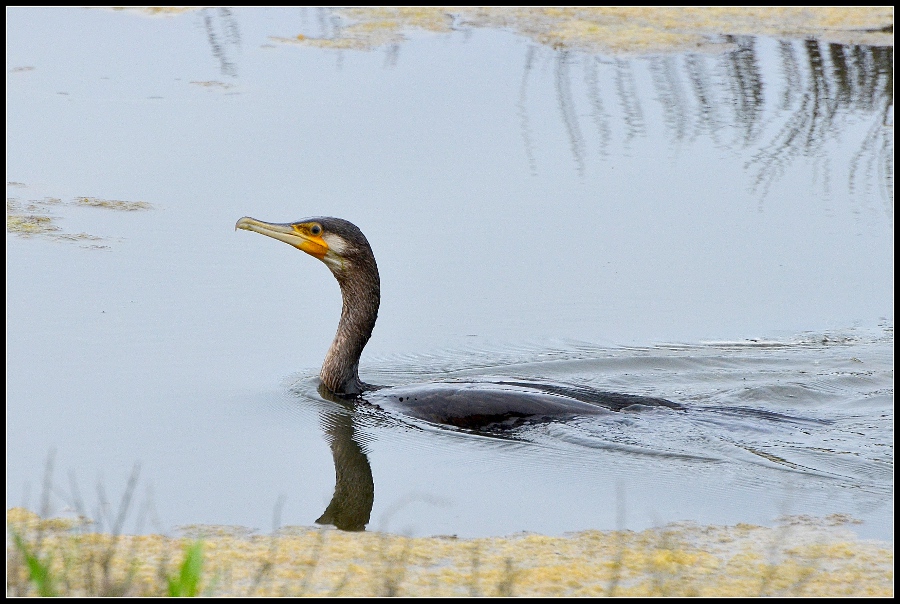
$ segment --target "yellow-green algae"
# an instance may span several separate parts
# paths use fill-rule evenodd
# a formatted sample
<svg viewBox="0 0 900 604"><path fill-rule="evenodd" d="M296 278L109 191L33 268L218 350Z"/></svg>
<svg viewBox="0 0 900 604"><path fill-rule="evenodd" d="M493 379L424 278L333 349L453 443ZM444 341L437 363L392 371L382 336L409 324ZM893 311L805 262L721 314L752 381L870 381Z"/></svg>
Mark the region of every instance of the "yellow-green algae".
<svg viewBox="0 0 900 604"><path fill-rule="evenodd" d="M60 200L49 198L44 202L32 202L25 206L16 198L6 198L6 218L7 232L26 236L47 234L56 232L61 229L55 223L55 218L45 213L46 205L52 205ZM13 184L8 182L8 186Z"/></svg>
<svg viewBox="0 0 900 604"><path fill-rule="evenodd" d="M230 89L234 87L234 85L219 81L215 80L210 80L206 81L191 81L190 84L199 86L211 89L219 89L226 90Z"/></svg>
<svg viewBox="0 0 900 604"><path fill-rule="evenodd" d="M18 198L8 198L6 204L6 224L8 233L26 237L36 236L56 240L80 243L104 241L102 237L86 233L66 233L56 222L59 218L51 213L54 208L65 206L86 206L118 211L138 211L152 209L152 205L146 202L140 201L106 200L94 197L77 197L67 204L58 198L48 197L41 200L33 200L23 203ZM7 187L28 188L24 183L8 182ZM109 246L91 243L85 247L103 249Z"/></svg>
<svg viewBox="0 0 900 604"><path fill-rule="evenodd" d="M103 199L92 197L77 197L73 202L77 205L102 208L119 211L138 211L152 209L152 205L146 202L140 201L133 201L111 200Z"/></svg>
<svg viewBox="0 0 900 604"><path fill-rule="evenodd" d="M409 31L447 32L466 27L507 29L541 44L558 48L612 54L650 54L701 50L706 51L726 50L731 47L721 35L763 35L785 38L812 38L839 43L893 46L893 7L877 7L468 7L392 7L338 9L334 13L344 22L330 37L271 37L274 41L327 48L368 50L402 42Z"/></svg>
<svg viewBox="0 0 900 604"><path fill-rule="evenodd" d="M789 595L806 596L891 596L893 592L893 544L859 540L843 526L847 517L833 516L821 520L796 516L775 529L743 524L728 527L681 524L642 531L588 531L562 537L523 534L501 538L406 537L374 532L353 533L324 528L286 527L267 537L239 527L193 526L179 539L155 535L119 535L85 532L86 520L43 519L22 507L7 510L8 529L24 537L32 552L49 566L57 592L64 595L100 595L103 585L128 595L165 594L167 578L175 574L189 544L201 538L204 552L201 592L207 595L326 595L359 596L400 595L423 596L507 595L526 596L644 596L648 595L725 596ZM20 554L7 540L7 590L10 595L34 595L35 587L30 583Z"/></svg>
<svg viewBox="0 0 900 604"><path fill-rule="evenodd" d="M176 16L188 12L200 10L200 7L177 7L173 6L167 7L159 7L148 6L144 7L107 7L108 10L119 11L126 11L143 16L152 17L167 17Z"/></svg>

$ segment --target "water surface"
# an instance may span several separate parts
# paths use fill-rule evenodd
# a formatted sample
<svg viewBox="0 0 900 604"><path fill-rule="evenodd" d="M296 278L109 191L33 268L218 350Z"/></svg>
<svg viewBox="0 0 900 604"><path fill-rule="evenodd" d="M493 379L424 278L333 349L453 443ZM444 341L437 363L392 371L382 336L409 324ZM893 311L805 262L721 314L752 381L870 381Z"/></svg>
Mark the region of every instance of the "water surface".
<svg viewBox="0 0 900 604"><path fill-rule="evenodd" d="M161 528L190 523L240 524L267 529L282 495L281 523L310 525L334 502L335 477L372 475L370 528L465 536L649 526L677 520L771 523L780 515L846 513L862 520L860 534L892 539L893 405L893 49L750 37L725 38L728 52L627 57L555 50L503 30L462 28L449 34L412 34L404 43L368 51L338 51L278 43L277 37L328 34L330 12L296 9L206 9L161 19L105 10L15 8L8 11L7 140L8 212L49 217L60 230L29 236L7 235L7 505L37 504L46 453L56 449L56 510L72 503L70 475L85 493L98 481L119 494L134 463L141 463L139 500L152 499ZM482 377L540 380L674 399L689 412L647 411L525 428L503 438L452 430L369 410L348 410L317 395L313 378L333 335L340 307L339 291L325 268L296 249L232 229L240 215L281 222L318 214L343 217L363 228L378 258L383 289L379 321L361 364L362 379L384 385ZM152 204L140 213L79 204L79 197ZM348 459L336 469L333 445Z"/></svg>

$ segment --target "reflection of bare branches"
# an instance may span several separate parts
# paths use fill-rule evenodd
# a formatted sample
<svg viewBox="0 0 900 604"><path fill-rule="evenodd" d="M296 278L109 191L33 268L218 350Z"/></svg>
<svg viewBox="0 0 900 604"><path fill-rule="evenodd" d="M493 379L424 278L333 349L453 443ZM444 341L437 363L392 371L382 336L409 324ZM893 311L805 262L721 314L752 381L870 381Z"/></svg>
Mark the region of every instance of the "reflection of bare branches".
<svg viewBox="0 0 900 604"><path fill-rule="evenodd" d="M584 156L585 152L585 142L579 126L577 114L572 96L571 83L569 72L569 51L562 51L557 54L556 73L556 91L562 118L570 140L570 145L579 175L583 175L585 168Z"/></svg>
<svg viewBox="0 0 900 604"><path fill-rule="evenodd" d="M330 30L326 17L328 14L328 9L323 7L316 7L316 19L319 26L319 33L318 37L326 38L330 38L334 37Z"/></svg>
<svg viewBox="0 0 900 604"><path fill-rule="evenodd" d="M829 44L825 52L818 41L808 40L802 43L806 62L802 66L796 58L795 47L788 43L781 43L779 48L787 89L800 90L798 103L794 103L794 93L786 93L782 100L788 110L795 107L774 138L758 150L746 167L755 169L754 188L764 195L770 186L798 156L804 155L819 163L817 170L827 194L831 172L823 147L836 140L840 133L837 123L855 117L869 115L875 120L850 163L848 182L851 194L859 189L859 180L866 180L862 190L869 194L872 180L883 186L881 193L889 202L888 214L892 215L893 157L893 132L890 126L893 112L893 57L891 48L852 46Z"/></svg>
<svg viewBox="0 0 900 604"><path fill-rule="evenodd" d="M783 177L799 157L807 158L817 185L827 198L833 183L847 177L850 193L876 193L889 200L888 214L893 215L893 57L891 48L827 44L814 40L765 42L753 37L730 37L737 50L725 56L693 54L646 59L612 58L612 74L600 69L600 57L577 55L585 61L583 89L595 127L582 133L569 67L576 54L571 51L556 52L554 83L561 117L578 174L586 171L586 149L592 138L598 141L600 158L607 158L619 121L624 129L624 146L626 153L631 139L648 134L642 98L648 96L636 77L648 62L652 88L667 134L680 141L706 134L718 144L751 149L745 167L750 172L751 190L763 200L774 183ZM537 49L528 47L517 106L527 161L532 174L536 174L536 142L527 109ZM833 151L841 136L861 134L860 121L873 120L851 161L836 158ZM609 94L603 78L612 78L613 92ZM733 140L720 141L731 132ZM768 54L763 44L772 44ZM761 61L771 55L775 61Z"/></svg>
<svg viewBox="0 0 900 604"><path fill-rule="evenodd" d="M399 51L400 47L399 44L390 44L385 50L385 56L384 67L389 68L393 68L396 66L399 56Z"/></svg>
<svg viewBox="0 0 900 604"><path fill-rule="evenodd" d="M818 51L816 40L806 41L809 76L806 90L802 93L799 106L788 119L775 138L757 152L747 165L748 169L755 165L759 167L754 182L754 189L761 192L763 197L774 181L783 174L788 165L800 154L813 155L824 142L833 113L827 106L827 84L824 80L824 74L821 55Z"/></svg>
<svg viewBox="0 0 900 604"><path fill-rule="evenodd" d="M235 63L228 58L227 47L240 47L240 34L235 20L230 9L226 8L213 9L207 8L202 11L203 21L207 36L213 55L220 63L221 74L234 77L238 74ZM221 34L217 32L217 25L222 29ZM218 19L214 21L214 14Z"/></svg>
<svg viewBox="0 0 900 604"><path fill-rule="evenodd" d="M890 123L885 123L881 125L878 135L882 143L879 147L881 162L880 160L881 168L878 173L880 176L879 181L882 187L882 194L885 200L885 210L893 221L893 149L893 132L892 113L891 111ZM864 152L861 148L860 153Z"/></svg>
<svg viewBox="0 0 900 604"><path fill-rule="evenodd" d="M861 88L860 101L871 107L880 118L872 122L863 142L851 160L849 179L850 190L855 191L861 173L865 175L863 189L867 197L871 190L871 181L874 180L880 185L882 198L886 200L885 211L893 220L893 67L892 56L881 48L869 48L869 53L863 53L862 47L854 47L851 55L855 60L849 62L847 72L854 71L857 75L855 87ZM867 71L859 66L861 62L872 68ZM847 78L848 87L853 87L853 78ZM850 95L848 100L852 100L855 95ZM867 72L871 76L866 80Z"/></svg>
<svg viewBox="0 0 900 604"><path fill-rule="evenodd" d="M697 55L686 55L685 60L685 67L693 96L698 106L698 113L696 117L695 135L705 132L715 139L718 131L721 126L721 119L716 110L713 90L711 89L712 79L707 70L704 61Z"/></svg>
<svg viewBox="0 0 900 604"><path fill-rule="evenodd" d="M744 127L744 139L746 143L751 143L759 129L759 118L763 108L763 83L754 47L754 38L748 36L734 37L728 36L728 40L737 46L737 50L728 54L726 64L732 96L732 106L735 110L735 121Z"/></svg>
<svg viewBox="0 0 900 604"><path fill-rule="evenodd" d="M794 51L794 47L789 41L779 41L779 53L781 60L781 65L783 76L788 83L794 83L794 85L789 84L784 87L780 110L789 110L797 97L802 79L798 62Z"/></svg>
<svg viewBox="0 0 900 604"><path fill-rule="evenodd" d="M835 158L837 137L863 135L859 120L876 120L892 124L893 48L827 43L811 39L780 40L746 35L716 36L716 46L736 49L724 55L684 54L631 59L622 56L601 60L589 52L576 52L570 44L556 45L553 78L559 112L577 172L583 176L587 168L587 151L597 139L600 159L609 158L613 140L624 131L623 152L628 153L632 139L647 135L648 126L661 117L666 135L680 142L707 134L720 150L730 149L753 156L747 163L753 191L763 197L800 156L813 166L816 186L828 192L829 182L849 178L849 191L867 193L875 187L892 202L893 170L893 135L891 127L869 126L863 142L852 142L843 149L858 147L845 174L848 157ZM308 18L318 20L318 36L298 37L312 45L334 48L339 69L343 56L340 49L386 47L385 67L397 62L397 31L409 27L437 31L460 31L466 41L475 27L502 22L455 11L432 23L416 12L398 20L396 12L372 13L367 19L342 27L346 20L360 19L360 13L317 8ZM534 119L535 79L544 75L533 68L541 50L527 46L525 62L516 105L527 164L531 174L536 174L537 138ZM585 61L583 81L571 81L571 61ZM578 109L584 101L595 125L582 129ZM379 36L360 33L383 27L391 33ZM892 25L859 31L892 31ZM573 24L572 33L591 29ZM596 63L611 63L612 74ZM651 89L646 89L648 71Z"/></svg>
<svg viewBox="0 0 900 604"><path fill-rule="evenodd" d="M609 123L609 117L604 110L600 95L597 68L597 59L594 57L589 57L585 60L587 92L592 108L592 116L597 128L599 139L599 149L601 157L606 157L611 133Z"/></svg>
<svg viewBox="0 0 900 604"><path fill-rule="evenodd" d="M630 62L620 59L615 59L616 75L615 80L617 96L624 115L624 120L626 127L626 144L635 137L645 133L643 115L637 93Z"/></svg>
<svg viewBox="0 0 900 604"><path fill-rule="evenodd" d="M657 93L657 97L663 109L663 122L674 135L675 141L682 141L686 138L687 130L687 116L688 108L682 85L678 77L678 71L673 57L668 56L651 59L650 70Z"/></svg>
<svg viewBox="0 0 900 604"><path fill-rule="evenodd" d="M223 26L225 30L225 36L228 43L238 46L240 45L241 39L240 33L230 8L223 7L218 9L220 16L223 21Z"/></svg>
<svg viewBox="0 0 900 604"><path fill-rule="evenodd" d="M535 45L529 45L526 51L525 63L520 91L519 101L517 105L518 110L521 121L521 127L526 156L531 174L537 176L537 169L533 142L528 119L527 106L527 89L529 77L533 66L535 51Z"/></svg>
<svg viewBox="0 0 900 604"><path fill-rule="evenodd" d="M816 145L821 144L821 135L832 123L836 111L838 99L832 92L832 80L826 76L823 56L816 40L806 40L805 44L811 73L810 85L815 103L811 107L814 113L813 118L814 127L807 130L807 148L811 149Z"/></svg>
<svg viewBox="0 0 900 604"><path fill-rule="evenodd" d="M339 16L333 13L329 15L329 19L331 34L330 32L329 37L336 38L341 38L343 29L343 23Z"/></svg>
<svg viewBox="0 0 900 604"><path fill-rule="evenodd" d="M853 99L858 107L875 111L881 111L883 98L888 98L892 108L893 94L893 48L852 46L846 47L834 44L835 49L832 53L836 60L836 69L847 70L850 74L846 78L847 85Z"/></svg>
<svg viewBox="0 0 900 604"><path fill-rule="evenodd" d="M839 44L828 44L828 55L831 63L832 69L831 75L835 85L835 102L845 104L851 101L851 93L853 88L852 79L853 63L846 61L843 50L843 46Z"/></svg>
<svg viewBox="0 0 900 604"><path fill-rule="evenodd" d="M806 91L802 96L800 105L774 138L757 152L746 165L747 170L756 168L753 189L764 197L772 183L783 175L788 165L799 155L809 149L804 147L804 140L807 144L815 140L810 134L821 129L819 127L821 114L816 108L817 99L814 91Z"/></svg>

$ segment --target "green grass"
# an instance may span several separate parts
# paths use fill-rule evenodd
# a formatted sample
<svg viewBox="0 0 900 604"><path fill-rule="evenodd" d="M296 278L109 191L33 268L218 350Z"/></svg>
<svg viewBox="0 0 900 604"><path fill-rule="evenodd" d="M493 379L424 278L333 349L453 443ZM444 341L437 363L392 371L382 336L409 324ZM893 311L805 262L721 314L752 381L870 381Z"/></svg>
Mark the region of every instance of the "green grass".
<svg viewBox="0 0 900 604"><path fill-rule="evenodd" d="M167 578L168 588L168 596L173 597L196 597L199 593L203 560L203 546L202 541L198 540L187 547L178 573Z"/></svg>
<svg viewBox="0 0 900 604"><path fill-rule="evenodd" d="M53 581L50 566L50 560L43 561L36 555L18 532L13 529L9 529L11 534L15 548L18 553L25 562L28 572L28 578L37 591L37 594L42 597L54 597L58 595L53 586Z"/></svg>

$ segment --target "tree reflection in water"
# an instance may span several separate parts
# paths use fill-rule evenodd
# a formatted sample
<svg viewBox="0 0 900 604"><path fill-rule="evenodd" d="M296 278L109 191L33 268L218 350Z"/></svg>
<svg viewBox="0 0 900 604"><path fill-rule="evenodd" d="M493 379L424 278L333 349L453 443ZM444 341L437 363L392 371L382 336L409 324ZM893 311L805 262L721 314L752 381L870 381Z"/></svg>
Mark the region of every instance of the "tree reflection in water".
<svg viewBox="0 0 900 604"><path fill-rule="evenodd" d="M659 119L671 141L677 144L706 136L725 149L743 149L748 157L745 164L751 191L762 199L800 157L814 161L819 182L828 194L831 180L846 179L850 194L880 195L890 216L893 212L893 47L842 44L817 40L782 40L744 35L704 36L706 52L663 54L639 57L600 55L546 40L544 44L526 44L523 73L516 103L526 158L531 174L539 173L540 118L533 120L528 106L539 101L536 86L553 86L560 121L577 172L582 178L588 172L591 147L603 159L627 152L635 138L651 136L650 129ZM466 41L474 28L492 26L487 13L465 18L442 12L430 16L414 9L410 14L389 10L390 20L377 9L354 11L349 32L338 10L317 7L311 20L306 8L300 10L301 23L315 31L300 37L306 43L332 49L339 69L348 49L384 49L384 69L397 67L406 27L442 32L461 31ZM236 76L236 63L231 57L242 41L231 9L202 9L205 34L223 75ZM843 171L830 163L828 148L854 136L849 131L862 121L869 124L865 134L848 143L856 148ZM542 62L553 71L553 82L535 84ZM639 82L645 68L650 72L650 89ZM363 28L371 18L382 28ZM848 33L893 30L891 26ZM272 38L283 43L297 39ZM654 103L662 115L653 115ZM582 124L588 115L593 125Z"/></svg>
<svg viewBox="0 0 900 604"><path fill-rule="evenodd" d="M556 101L578 174L585 174L587 147L580 121L588 111L595 126L599 157L615 156L617 142L626 153L634 138L650 136L649 127L657 116L651 113L657 102L660 120L673 145L703 136L711 137L718 146L745 149L748 156L745 167L751 180L751 190L762 199L798 158L805 157L815 162L818 178L827 195L832 179L845 177L850 193L877 194L886 200L887 211L892 216L893 158L893 48L819 42L813 39L798 41L776 41L749 36L725 36L734 50L724 54L687 54L608 60L599 56L528 46L519 105L528 161L536 171L534 133L528 129L528 77L539 60L553 61ZM854 138L856 149L842 174L839 166L829 165L829 149L849 138L848 133L858 123L870 123L864 136ZM577 63L582 63L587 111L579 111L576 88L580 89ZM651 89L641 86L637 80L644 66L649 70ZM612 97L618 111L609 111L604 103L604 92ZM618 142L610 133L621 132Z"/></svg>

